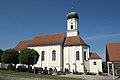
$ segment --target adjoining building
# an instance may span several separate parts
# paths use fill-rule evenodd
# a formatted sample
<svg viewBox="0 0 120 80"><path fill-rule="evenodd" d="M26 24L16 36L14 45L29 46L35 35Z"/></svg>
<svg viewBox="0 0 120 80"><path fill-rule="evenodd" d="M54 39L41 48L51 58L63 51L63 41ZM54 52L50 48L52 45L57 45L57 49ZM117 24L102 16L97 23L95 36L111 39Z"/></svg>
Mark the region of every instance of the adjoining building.
<svg viewBox="0 0 120 80"><path fill-rule="evenodd" d="M106 47L106 60L108 68L108 75L112 75L110 74L112 70L113 80L114 78L115 80L115 74L118 75L120 75L120 42L115 42L113 43L108 43ZM110 68L110 64L112 64L112 69L111 71Z"/></svg>
<svg viewBox="0 0 120 80"><path fill-rule="evenodd" d="M95 53L90 53L90 46L80 37L78 27L78 23L79 17L77 13L75 12L71 12L67 14L67 28L66 33L50 34L39 36L36 37L31 40L27 40L19 42L16 47L15 49L19 51L24 50L22 49L28 48L36 50L39 54L40 56L38 62L33 66L39 67L43 67L41 68L47 67L48 71L50 67L51 68L56 68L58 72L59 71L61 70L65 71L66 69L72 72L74 71L83 72L91 72L95 73L102 72L102 59Z"/></svg>

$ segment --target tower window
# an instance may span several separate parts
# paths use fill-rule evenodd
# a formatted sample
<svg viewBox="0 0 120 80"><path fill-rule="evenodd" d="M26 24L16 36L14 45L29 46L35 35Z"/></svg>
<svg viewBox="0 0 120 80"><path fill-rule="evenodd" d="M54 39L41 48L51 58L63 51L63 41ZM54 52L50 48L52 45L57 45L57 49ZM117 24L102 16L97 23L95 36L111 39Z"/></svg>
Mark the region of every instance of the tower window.
<svg viewBox="0 0 120 80"><path fill-rule="evenodd" d="M73 29L73 25L71 25L71 29Z"/></svg>

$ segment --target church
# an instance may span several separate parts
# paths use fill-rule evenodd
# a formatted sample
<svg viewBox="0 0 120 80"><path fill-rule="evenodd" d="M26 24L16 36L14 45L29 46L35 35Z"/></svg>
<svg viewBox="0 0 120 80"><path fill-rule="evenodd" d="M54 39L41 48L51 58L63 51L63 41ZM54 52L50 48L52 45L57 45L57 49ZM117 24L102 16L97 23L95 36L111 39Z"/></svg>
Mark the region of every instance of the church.
<svg viewBox="0 0 120 80"><path fill-rule="evenodd" d="M70 12L69 14L68 12L66 19L67 17L67 24L66 29L67 29L65 33L49 34L38 36L34 38L31 40L27 40L21 41L16 45L15 49L19 51L24 50L22 49L28 48L36 50L39 54L40 55L37 64L33 65L36 67L40 67L44 68L46 67L49 71L49 68L53 68L52 69L56 68L58 72L59 71L63 70L64 72L66 69L72 72L75 71L84 73L86 72L97 73L102 72L102 61L101 57L94 52L90 52L90 46L80 37L79 32L78 25L79 17L77 13L75 12Z"/></svg>

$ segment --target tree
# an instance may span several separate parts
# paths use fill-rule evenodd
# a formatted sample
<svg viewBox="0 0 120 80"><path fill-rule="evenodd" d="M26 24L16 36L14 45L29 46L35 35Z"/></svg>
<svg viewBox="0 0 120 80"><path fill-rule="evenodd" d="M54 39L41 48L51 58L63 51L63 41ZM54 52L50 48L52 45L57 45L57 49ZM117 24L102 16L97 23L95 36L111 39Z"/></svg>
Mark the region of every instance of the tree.
<svg viewBox="0 0 120 80"><path fill-rule="evenodd" d="M107 73L108 72L107 69L108 71L107 62L102 62L103 73ZM109 65L109 69L112 69L112 65L110 63Z"/></svg>
<svg viewBox="0 0 120 80"><path fill-rule="evenodd" d="M33 65L37 63L39 56L38 52L33 49L25 49L21 51L19 55L19 60L21 64L24 64L28 65L28 69L30 65Z"/></svg>
<svg viewBox="0 0 120 80"><path fill-rule="evenodd" d="M18 60L19 54L19 52L14 49L8 49L4 51L1 58L1 61L5 63L12 64L12 63L15 64L16 67L16 64L20 63L19 62L19 58Z"/></svg>
<svg viewBox="0 0 120 80"><path fill-rule="evenodd" d="M1 57L3 53L3 51L4 50L0 49L0 64L1 62Z"/></svg>

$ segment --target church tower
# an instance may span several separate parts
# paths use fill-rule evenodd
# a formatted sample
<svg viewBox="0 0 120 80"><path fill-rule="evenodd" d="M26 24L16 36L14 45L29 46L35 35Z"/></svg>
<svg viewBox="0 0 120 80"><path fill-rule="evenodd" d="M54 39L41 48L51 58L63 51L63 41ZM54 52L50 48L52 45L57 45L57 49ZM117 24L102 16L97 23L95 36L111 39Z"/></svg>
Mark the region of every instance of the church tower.
<svg viewBox="0 0 120 80"><path fill-rule="evenodd" d="M67 14L67 26L66 37L77 36L79 35L78 24L78 20L79 18L77 13L75 12L71 12Z"/></svg>

